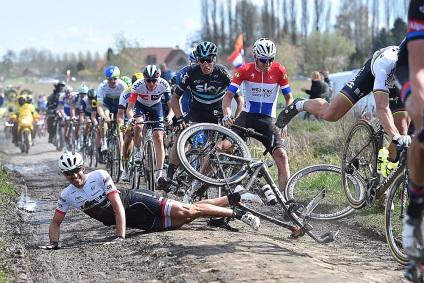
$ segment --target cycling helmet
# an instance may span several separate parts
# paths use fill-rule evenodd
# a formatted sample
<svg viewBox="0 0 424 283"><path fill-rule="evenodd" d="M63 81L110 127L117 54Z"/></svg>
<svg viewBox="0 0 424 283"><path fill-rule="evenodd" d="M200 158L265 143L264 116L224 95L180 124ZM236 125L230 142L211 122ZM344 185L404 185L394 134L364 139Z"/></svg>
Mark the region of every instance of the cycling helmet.
<svg viewBox="0 0 424 283"><path fill-rule="evenodd" d="M143 77L146 79L152 79L159 78L161 74L161 72L159 68L155 65L147 65L143 71Z"/></svg>
<svg viewBox="0 0 424 283"><path fill-rule="evenodd" d="M189 54L188 60L189 58L189 63L197 63L196 53L197 52L193 51Z"/></svg>
<svg viewBox="0 0 424 283"><path fill-rule="evenodd" d="M126 83L128 87L131 87L132 83L130 78L127 76L122 76L120 79Z"/></svg>
<svg viewBox="0 0 424 283"><path fill-rule="evenodd" d="M17 97L18 104L21 106L25 103L26 99L22 94L19 94Z"/></svg>
<svg viewBox="0 0 424 283"><path fill-rule="evenodd" d="M32 104L33 96L32 94L28 94L26 97L26 103L30 104L31 102Z"/></svg>
<svg viewBox="0 0 424 283"><path fill-rule="evenodd" d="M132 76L131 80L132 84L139 79L143 78L143 73L136 73Z"/></svg>
<svg viewBox="0 0 424 283"><path fill-rule="evenodd" d="M97 98L96 97L96 93L94 89L89 89L87 93L88 98L93 99Z"/></svg>
<svg viewBox="0 0 424 283"><path fill-rule="evenodd" d="M83 94L87 94L88 90L89 90L88 86L84 85L80 85L78 88L78 92Z"/></svg>
<svg viewBox="0 0 424 283"><path fill-rule="evenodd" d="M260 38L254 43L253 48L253 52L257 59L258 58L274 58L276 54L276 47L274 43L270 40L267 38Z"/></svg>
<svg viewBox="0 0 424 283"><path fill-rule="evenodd" d="M68 85L66 85L64 89L65 92L72 92L73 90L72 86Z"/></svg>
<svg viewBox="0 0 424 283"><path fill-rule="evenodd" d="M61 86L65 87L66 86L66 82L62 80L60 80L54 84L54 87L57 89Z"/></svg>
<svg viewBox="0 0 424 283"><path fill-rule="evenodd" d="M64 152L60 157L58 162L59 168L60 169L62 173L68 171L72 170L76 168L79 168L83 166L83 160L80 154L76 152Z"/></svg>
<svg viewBox="0 0 424 283"><path fill-rule="evenodd" d="M105 71L105 74L106 78L115 78L119 77L120 73L120 69L116 66L108 66Z"/></svg>
<svg viewBox="0 0 424 283"><path fill-rule="evenodd" d="M213 43L209 41L203 41L196 47L195 54L198 57L204 58L214 56L218 55L217 54L217 46Z"/></svg>

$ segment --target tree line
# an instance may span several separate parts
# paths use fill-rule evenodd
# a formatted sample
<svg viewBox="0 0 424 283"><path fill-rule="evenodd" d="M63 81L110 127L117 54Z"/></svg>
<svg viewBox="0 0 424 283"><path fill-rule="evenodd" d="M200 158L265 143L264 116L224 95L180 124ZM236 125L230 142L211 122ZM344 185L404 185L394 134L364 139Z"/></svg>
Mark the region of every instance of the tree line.
<svg viewBox="0 0 424 283"><path fill-rule="evenodd" d="M313 70L328 69L333 72L360 67L371 55L375 50L388 45L398 45L405 36L407 29L406 19L409 0L339 0L339 11L335 11L333 1L327 0L265 0L261 6L256 6L252 0L201 0L201 29L191 38L187 38L187 45L193 48L202 40L211 40L219 46L220 62L230 67L225 58L234 51L235 40L241 32L244 36L244 46L247 50L259 37L268 37L277 44L277 60L286 66L290 75L307 75ZM38 76L49 76L57 74L65 74L66 70L71 70L72 74L97 77L103 75L97 69L98 60L106 60L108 64L116 64L129 73L136 68L124 54L126 48L140 47L136 40L130 41L122 35L117 35L115 46L105 47L105 54L87 52L83 53L64 52L60 55L54 55L48 50L25 49L17 53L10 49L1 58L1 76L8 77L21 76L24 70L36 70ZM252 54L246 53L246 62L253 61Z"/></svg>

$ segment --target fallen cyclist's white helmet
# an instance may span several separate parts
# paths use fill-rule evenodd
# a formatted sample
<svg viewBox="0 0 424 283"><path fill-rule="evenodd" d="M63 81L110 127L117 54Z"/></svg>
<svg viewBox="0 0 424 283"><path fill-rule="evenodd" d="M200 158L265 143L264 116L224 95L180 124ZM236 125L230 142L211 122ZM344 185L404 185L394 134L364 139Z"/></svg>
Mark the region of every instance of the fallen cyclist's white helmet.
<svg viewBox="0 0 424 283"><path fill-rule="evenodd" d="M58 163L60 169L62 173L68 171L78 168L83 166L83 161L82 157L79 153L73 152L64 152L60 157Z"/></svg>
<svg viewBox="0 0 424 283"><path fill-rule="evenodd" d="M254 43L253 48L253 53L255 54L256 58L266 58L271 59L269 58L274 58L276 54L276 47L274 43L270 40L267 38L260 38Z"/></svg>

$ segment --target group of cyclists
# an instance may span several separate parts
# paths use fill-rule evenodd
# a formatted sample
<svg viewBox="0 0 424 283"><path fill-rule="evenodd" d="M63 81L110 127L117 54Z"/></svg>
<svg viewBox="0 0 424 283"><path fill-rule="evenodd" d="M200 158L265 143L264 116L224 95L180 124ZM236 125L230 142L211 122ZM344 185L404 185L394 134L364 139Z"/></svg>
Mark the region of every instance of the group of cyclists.
<svg viewBox="0 0 424 283"><path fill-rule="evenodd" d="M278 185L283 191L290 176L289 164L285 140L287 125L300 111L307 111L323 120L336 121L345 115L354 104L372 91L375 99L377 114L381 124L396 145L410 146L408 159L410 172L409 180L410 204L404 221L403 246L411 258L422 261L424 257L421 229L424 195L424 181L422 172L424 145L423 123L424 99L424 54L424 17L422 11L424 4L422 0L412 0L409 12L409 29L406 39L398 46L390 46L376 51L360 70L356 77L343 87L331 103L319 98L310 100L299 99L293 100L286 68L275 61L276 45L268 38L260 38L253 45L254 62L241 65L233 75L226 67L217 63L217 46L211 41L202 41L189 56L190 65L185 67L176 75L174 88L167 80L161 78L161 70L155 65L147 65L142 72L134 74L131 79L121 77L118 66L107 66L105 73L106 78L97 89L97 98L86 86L80 86L78 90L80 101L80 117L90 117L94 126L98 125L99 119L107 124L110 120L109 112L116 118L123 135L123 156L122 180L128 180L127 162L132 149L136 163L141 161L142 127L140 123L147 118L155 122L153 135L157 156L156 178L159 188L168 192L179 164L175 142L171 150L168 167L164 171L164 137L165 127L172 127L177 134L191 123L207 122L216 124L220 122L227 126L234 124L254 129L268 138L261 141L273 158L278 168ZM72 163L70 159L62 156L68 163L59 161L59 167L66 176L75 176L75 185L85 186L76 182L87 180L79 175L83 165L80 161ZM58 109L64 117L75 118L76 113L68 106L74 99L68 86L59 82L56 87L64 89L66 94L58 103ZM167 219L172 216L173 211L166 202L161 199L161 209L152 216ZM276 117L277 98L280 90L285 99L287 107ZM98 145L100 152L107 152L107 144L105 138L106 126L101 133ZM60 224L66 209L59 203L57 220ZM125 230L122 223L117 231L117 241L124 239ZM411 118L416 130L412 139L407 133ZM256 230L259 226L259 221L249 216L248 224ZM202 184L194 181L188 194L194 194ZM52 242L57 245L58 233L53 233ZM108 187L105 195L113 194L115 189ZM233 98L238 106L234 111L231 107ZM395 79L402 85L402 92L395 85ZM393 147L389 155L395 155ZM190 202L190 198L185 198L183 202ZM170 221L169 226L160 228L174 227ZM118 200L112 198L112 205ZM225 199L231 203L233 199ZM146 208L150 205L146 200ZM245 93L240 93L241 87Z"/></svg>

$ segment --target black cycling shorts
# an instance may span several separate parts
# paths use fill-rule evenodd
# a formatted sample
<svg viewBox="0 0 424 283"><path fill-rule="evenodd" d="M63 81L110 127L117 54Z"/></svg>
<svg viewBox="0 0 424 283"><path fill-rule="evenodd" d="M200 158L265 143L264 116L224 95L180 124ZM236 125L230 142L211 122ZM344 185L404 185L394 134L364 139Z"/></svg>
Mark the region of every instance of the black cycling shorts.
<svg viewBox="0 0 424 283"><path fill-rule="evenodd" d="M235 120L235 124L245 128L252 128L257 132L266 136L270 138L254 138L258 139L271 154L278 148L282 148L287 151L287 147L285 139L281 137L279 130L275 125L276 119L267 115L263 114L255 113L249 113L242 111L239 117ZM235 129L232 130L244 139L247 138L242 131ZM270 144L272 135L274 137L274 141L272 145Z"/></svg>

